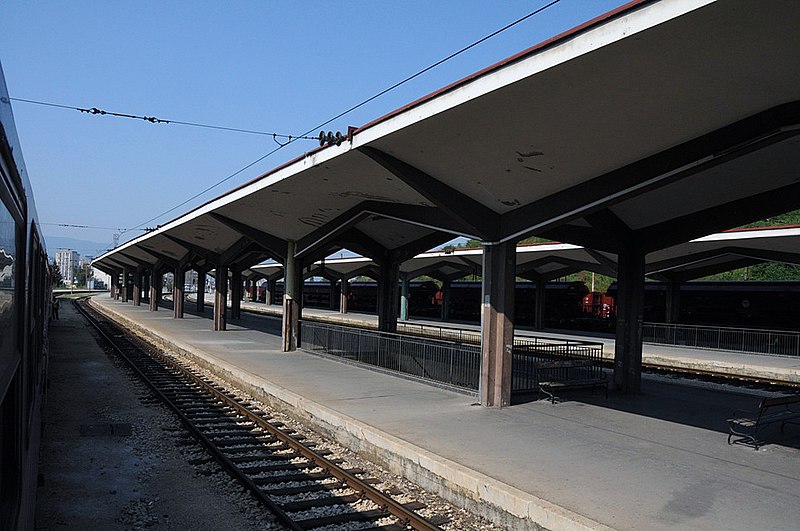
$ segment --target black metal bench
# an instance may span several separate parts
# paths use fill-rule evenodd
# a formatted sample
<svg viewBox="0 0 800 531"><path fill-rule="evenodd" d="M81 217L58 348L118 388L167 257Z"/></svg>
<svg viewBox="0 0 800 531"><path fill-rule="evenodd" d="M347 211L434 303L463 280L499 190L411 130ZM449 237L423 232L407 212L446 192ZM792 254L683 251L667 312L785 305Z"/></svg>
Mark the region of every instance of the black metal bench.
<svg viewBox="0 0 800 531"><path fill-rule="evenodd" d="M800 403L800 395L794 395L785 397L771 398L762 398L757 411L736 410L732 417L727 419L729 426L728 444L739 443L754 447L757 451L764 441L759 438L759 431L769 425L780 423L782 432L786 424L800 424L800 410L793 409L789 406Z"/></svg>
<svg viewBox="0 0 800 531"><path fill-rule="evenodd" d="M587 388L595 389L604 388L606 399L608 395L608 382L605 376L592 360L586 359L568 359L538 362L535 366L539 376L539 400L544 395L554 404L559 398L555 395L556 391L562 391L574 389Z"/></svg>

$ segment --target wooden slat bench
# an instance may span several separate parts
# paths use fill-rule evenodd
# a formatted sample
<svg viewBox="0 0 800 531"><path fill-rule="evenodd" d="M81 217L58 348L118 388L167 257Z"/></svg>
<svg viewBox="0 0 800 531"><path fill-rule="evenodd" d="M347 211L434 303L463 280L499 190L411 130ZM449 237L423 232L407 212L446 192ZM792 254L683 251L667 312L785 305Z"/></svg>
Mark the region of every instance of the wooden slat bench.
<svg viewBox="0 0 800 531"><path fill-rule="evenodd" d="M757 411L750 411L738 410L734 412L732 417L728 419L729 429L728 444L739 443L754 447L757 451L764 441L759 438L759 431L763 428L772 424L781 423L781 433L786 424L800 424L800 409L789 407L800 402L800 395L793 395L784 397L772 398L762 398Z"/></svg>

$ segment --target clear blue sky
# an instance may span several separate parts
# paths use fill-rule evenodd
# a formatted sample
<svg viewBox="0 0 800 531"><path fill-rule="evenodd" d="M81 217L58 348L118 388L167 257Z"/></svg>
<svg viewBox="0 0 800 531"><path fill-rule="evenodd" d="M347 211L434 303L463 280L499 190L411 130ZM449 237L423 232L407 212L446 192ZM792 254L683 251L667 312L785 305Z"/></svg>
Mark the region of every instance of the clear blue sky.
<svg viewBox="0 0 800 531"><path fill-rule="evenodd" d="M491 2L484 0L304 2L90 1L75 2L11 0L0 7L0 55L11 97L176 120L298 135L465 46L548 3L544 0ZM129 229L161 214L277 147L270 137L83 114L76 111L13 102L14 114L41 221ZM325 127L334 131L365 123L471 73L623 4L623 0L562 0L558 4ZM299 140L188 204L148 224L162 224L316 146L315 142ZM113 230L68 228L44 225L45 234L111 243ZM80 254L96 254L100 249L84 248ZM142 232L127 231L122 241Z"/></svg>

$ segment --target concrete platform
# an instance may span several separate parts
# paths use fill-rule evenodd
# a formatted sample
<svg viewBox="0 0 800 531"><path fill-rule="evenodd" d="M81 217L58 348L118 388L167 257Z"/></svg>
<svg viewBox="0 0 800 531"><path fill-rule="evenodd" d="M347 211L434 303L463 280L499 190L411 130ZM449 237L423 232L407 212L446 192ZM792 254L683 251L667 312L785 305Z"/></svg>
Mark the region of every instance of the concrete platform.
<svg viewBox="0 0 800 531"><path fill-rule="evenodd" d="M564 403L530 402L499 410L480 408L472 397L304 353L280 353L279 321L252 314L230 324L227 332L212 332L209 316L189 315L178 321L168 309L153 312L102 296L93 298L94 304L139 332L155 337L235 381L241 387L311 423L344 444L435 491L510 528L587 529L793 529L800 519L800 427L788 426L785 434L771 433L772 442L757 452L748 447L727 445L726 419L734 409L754 408L763 392L675 379L646 378L641 396L574 394Z"/></svg>

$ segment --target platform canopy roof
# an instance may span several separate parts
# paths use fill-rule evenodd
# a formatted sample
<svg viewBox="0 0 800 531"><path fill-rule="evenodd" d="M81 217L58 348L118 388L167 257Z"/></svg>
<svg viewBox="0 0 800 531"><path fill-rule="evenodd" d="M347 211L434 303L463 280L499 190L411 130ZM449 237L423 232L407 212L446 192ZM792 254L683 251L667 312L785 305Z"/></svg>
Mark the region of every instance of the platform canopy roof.
<svg viewBox="0 0 800 531"><path fill-rule="evenodd" d="M349 132L347 140L308 153L96 259L94 265L111 270L158 263L222 264L245 268L269 257L284 260L288 240L297 241L296 257L311 263L343 247L380 262L404 260L461 234L493 244L535 235L611 253L630 246L648 252L800 207L800 61L799 2L792 0L662 0L633 2Z"/></svg>
<svg viewBox="0 0 800 531"><path fill-rule="evenodd" d="M613 258L579 246L559 243L519 245L516 251L516 275L525 278L550 280L584 270L591 270L610 275L614 275ZM400 271L409 275L410 280L425 275L442 280L456 280L472 274L481 275L483 250L474 248L459 248L451 250L422 253L400 264ZM379 264L367 257L348 257L344 258L328 258L309 265L304 270L304 277L325 277L334 279L351 278L358 276L378 277ZM283 265L274 262L253 266L245 274L249 277L261 277L269 279L278 279L283 277Z"/></svg>
<svg viewBox="0 0 800 531"><path fill-rule="evenodd" d="M646 258L646 272L652 278L665 281L687 281L764 262L778 262L800 266L800 226L786 226L731 230L700 238L648 254ZM611 276L616 276L615 255L573 245L553 242L518 246L516 252L517 276L533 280L540 279L548 281L579 271L591 271ZM482 249L457 248L452 250L422 253L402 263L400 269L412 279L425 275L438 279L455 280L472 274L481 275ZM337 279L365 276L377 277L378 264L368 257L329 258L308 265L304 271L306 277L316 276ZM254 266L247 270L246 277L278 280L283 277L283 265L273 262Z"/></svg>

